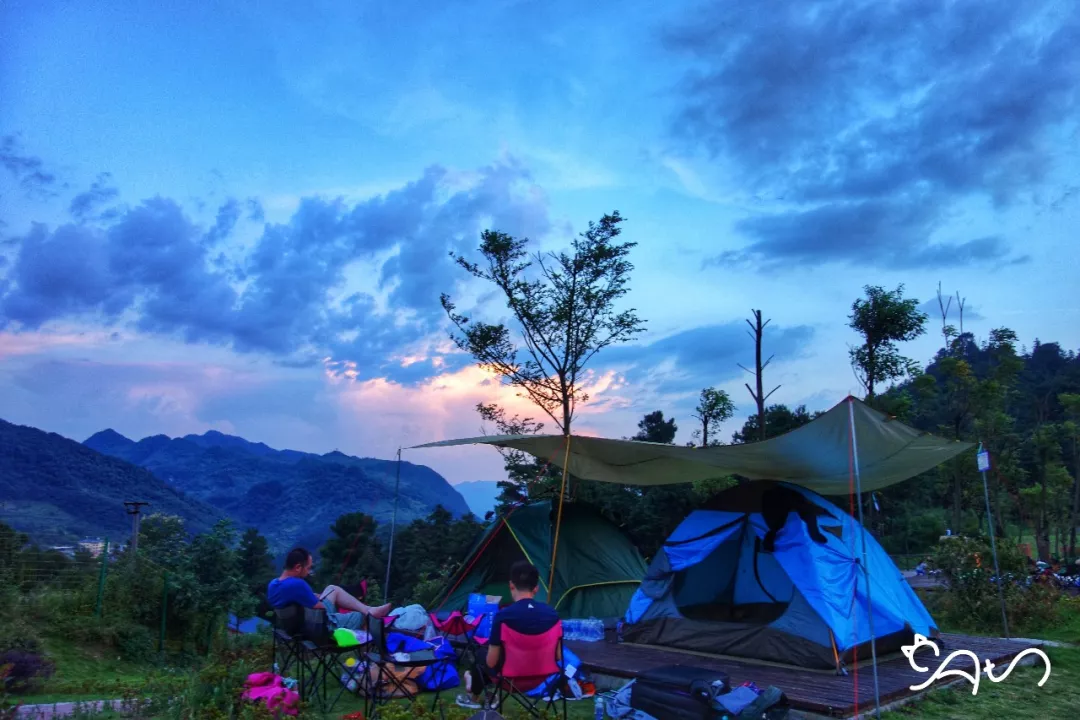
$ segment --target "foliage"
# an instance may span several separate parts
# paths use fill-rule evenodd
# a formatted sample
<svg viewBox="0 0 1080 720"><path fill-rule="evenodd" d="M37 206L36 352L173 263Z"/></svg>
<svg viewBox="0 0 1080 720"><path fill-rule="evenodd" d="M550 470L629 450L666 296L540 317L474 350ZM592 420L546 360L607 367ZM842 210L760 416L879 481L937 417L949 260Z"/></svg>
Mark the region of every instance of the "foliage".
<svg viewBox="0 0 1080 720"><path fill-rule="evenodd" d="M497 482L500 489L496 510L500 514L512 505L556 492L556 480L561 477L559 470L548 463L541 462L524 451L508 448L497 448L503 457L507 478ZM478 403L476 408L483 421L493 423L499 435L526 435L539 433L545 425L528 417L515 416L508 417L504 409L493 403Z"/></svg>
<svg viewBox="0 0 1080 720"><path fill-rule="evenodd" d="M694 430L694 439L700 438L701 447L720 444L717 434L722 423L733 416L735 408L734 403L725 391L710 387L701 391L699 402L694 411L694 416L701 424L700 430Z"/></svg>
<svg viewBox="0 0 1080 720"><path fill-rule="evenodd" d="M868 400L872 402L878 387L885 383L915 373L917 367L913 361L900 355L896 346L897 342L913 340L924 333L927 316L918 310L919 300L903 298L903 284L889 292L878 286L864 286L867 298L854 301L848 325L863 337L862 345L852 348L849 353L853 369L866 390Z"/></svg>
<svg viewBox="0 0 1080 720"><path fill-rule="evenodd" d="M942 619L964 628L992 627L1001 623L1001 606L989 541L982 538L954 537L940 542L931 559L932 566L941 570L948 583L949 590L937 610ZM1003 579L1003 590L1010 627L1016 630L1038 630L1046 627L1057 619L1060 608L1061 591L1044 584L1034 583L1030 587L1025 584L1028 572L1025 559L1016 546L1008 543L998 544L998 560Z"/></svg>
<svg viewBox="0 0 1080 720"><path fill-rule="evenodd" d="M476 322L457 312L447 293L440 296L443 307L459 334L450 335L459 348L469 353L481 367L490 370L541 408L567 435L571 433L571 423L577 404L589 400L583 388L587 363L603 348L630 340L645 327L633 309L616 311L616 304L628 291L629 277L633 267L627 258L635 243L616 243L623 219L618 212L604 216L575 239L569 252L527 254L528 240L492 230L484 231L479 251L484 261L483 266L453 253L454 261L471 275L494 285L502 294L521 332L523 348L513 341L510 328L503 323Z"/></svg>
<svg viewBox="0 0 1080 720"><path fill-rule="evenodd" d="M779 436L804 425L823 414L821 411L809 413L804 405L799 405L793 410L782 404L775 404L766 408L765 416L766 420L766 438ZM741 429L733 434L732 443L737 444L755 442L759 437L759 417L753 413L746 421Z"/></svg>
<svg viewBox="0 0 1080 720"><path fill-rule="evenodd" d="M674 418L665 420L662 411L658 410L644 416L638 424L639 431L630 439L638 441L666 444L672 444L678 430Z"/></svg>
<svg viewBox="0 0 1080 720"><path fill-rule="evenodd" d="M386 556L381 543L376 536L376 524L373 518L363 513L354 512L340 515L331 527L331 536L319 551L319 560L315 574L317 590L332 584L345 586L357 584L366 579L382 578L386 563Z"/></svg>
<svg viewBox="0 0 1080 720"><path fill-rule="evenodd" d="M395 557L391 572L392 598L400 602L409 600L427 607L446 586L446 582L460 564L465 560L484 528L471 514L458 520L442 507L437 507L427 518L415 521L401 531L395 539Z"/></svg>
<svg viewBox="0 0 1080 720"><path fill-rule="evenodd" d="M11 649L0 652L0 667L6 668L6 673L3 679L5 690L15 693L24 693L38 687L55 672L55 664L37 652L29 652L24 650Z"/></svg>

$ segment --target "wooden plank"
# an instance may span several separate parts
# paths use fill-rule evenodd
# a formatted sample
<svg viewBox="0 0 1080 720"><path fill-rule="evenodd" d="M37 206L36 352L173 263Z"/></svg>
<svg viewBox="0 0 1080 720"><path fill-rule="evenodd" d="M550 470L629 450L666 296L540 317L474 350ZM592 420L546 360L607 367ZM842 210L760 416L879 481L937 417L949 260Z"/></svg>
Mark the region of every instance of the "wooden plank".
<svg viewBox="0 0 1080 720"><path fill-rule="evenodd" d="M668 665L693 666L726 673L734 686L751 680L761 687L773 685L784 691L795 709L842 717L850 716L856 708L856 675L852 666L847 676L793 667L761 664L746 660L687 654L656 647L620 644L610 641L594 643L570 641L567 646L581 658L584 669L592 672L632 679L652 669ZM946 634L939 643L943 655L936 657L928 651L921 652L917 658L932 673L945 658L956 649L971 649L982 661L989 659L996 664L1006 663L1023 650L1034 645L998 639ZM928 675L914 670L903 655L895 654L878 662L878 680L881 703L891 702L913 694L909 686L921 684ZM858 659L858 706L862 709L874 704L873 675L868 656ZM951 668L971 670L972 662L965 657L953 661Z"/></svg>

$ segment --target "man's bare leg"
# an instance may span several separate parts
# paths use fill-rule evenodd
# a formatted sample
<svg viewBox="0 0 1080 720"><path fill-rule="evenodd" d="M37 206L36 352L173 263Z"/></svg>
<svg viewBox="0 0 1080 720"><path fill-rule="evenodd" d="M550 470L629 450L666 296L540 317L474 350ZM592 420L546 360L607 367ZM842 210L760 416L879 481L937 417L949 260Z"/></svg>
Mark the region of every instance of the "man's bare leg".
<svg viewBox="0 0 1080 720"><path fill-rule="evenodd" d="M374 607L365 604L360 601L340 587L331 585L326 587L320 596L320 600L329 599L338 608L366 614L379 618L387 616L392 608L392 605L388 603L382 606Z"/></svg>

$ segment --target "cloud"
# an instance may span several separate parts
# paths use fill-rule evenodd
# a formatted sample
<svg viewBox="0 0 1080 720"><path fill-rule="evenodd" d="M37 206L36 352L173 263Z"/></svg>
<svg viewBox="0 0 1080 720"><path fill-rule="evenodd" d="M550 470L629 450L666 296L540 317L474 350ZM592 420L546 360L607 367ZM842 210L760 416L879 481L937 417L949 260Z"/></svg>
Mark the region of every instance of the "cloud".
<svg viewBox="0 0 1080 720"><path fill-rule="evenodd" d="M95 224L67 224L51 230L39 223L15 243L19 252L0 280L0 328L34 330L51 321L74 318L95 319L111 324L131 322L141 332L180 338L186 342L224 345L241 352L266 352L292 364L325 355L357 362L365 378L383 371L417 377L435 369L434 360L408 368L389 360L400 348L442 329L443 316L438 297L464 277L448 257L448 250L465 251L487 226L516 234L541 235L548 231L547 202L522 165L510 159L466 174L432 166L417 179L382 195L356 202L318 197L304 198L289 222L267 225L249 250L226 242L243 214L240 202L231 199L221 207L211 228L205 232L171 199L156 197ZM346 275L350 267L366 263L376 268L366 287L357 288ZM258 217L262 207L248 200L247 217ZM81 212L94 204L89 198L77 206ZM384 306L372 293L385 292Z"/></svg>
<svg viewBox="0 0 1080 720"><path fill-rule="evenodd" d="M1003 238L963 238L951 243L931 237L946 224L950 207L969 196L987 197L1000 208L1023 197L1050 177L1067 125L1075 122L1080 72L1080 12L1074 4L917 0L898 2L823 0L778 6L765 13L749 13L737 2L714 3L694 13L692 22L664 32L666 48L689 59L693 67L682 81L675 133L682 139L734 165L749 190L792 207L747 218L739 227L753 242L724 260L826 262L841 260L865 265L918 267L1007 260L1008 248Z"/></svg>
<svg viewBox="0 0 1080 720"><path fill-rule="evenodd" d="M17 136L9 135L0 139L0 166L7 170L18 182L25 194L31 197L53 197L62 185L55 174L47 170L42 159L38 157L22 154Z"/></svg>
<svg viewBox="0 0 1080 720"><path fill-rule="evenodd" d="M112 177L110 173L100 173L87 191L80 193L73 198L69 206L69 213L78 220L86 218L99 207L118 197L119 191L110 185Z"/></svg>
<svg viewBox="0 0 1080 720"><path fill-rule="evenodd" d="M925 238L939 221L939 214L932 202L910 202L905 200L882 199L825 204L810 210L754 216L737 222L736 228L756 241L739 250L723 252L704 261L705 266L758 266L763 270L773 270L789 264L845 263L855 265L876 265L903 269L956 267L978 262L1005 261L1014 264L1028 261L1026 256L1008 258L1011 249L1001 236L989 236L960 242L944 243L913 242L916 237Z"/></svg>
<svg viewBox="0 0 1080 720"><path fill-rule="evenodd" d="M753 342L747 335L748 327L743 320L720 324L701 326L679 332L644 345L623 345L608 349L597 356L599 365L608 368L623 368L629 382L635 386L644 386L661 393L686 393L699 391L702 387L719 384L734 379L742 373L739 363L749 366L753 355ZM763 350L767 357L775 354L775 363L800 357L814 336L814 328L803 325L782 328L771 324L765 330Z"/></svg>

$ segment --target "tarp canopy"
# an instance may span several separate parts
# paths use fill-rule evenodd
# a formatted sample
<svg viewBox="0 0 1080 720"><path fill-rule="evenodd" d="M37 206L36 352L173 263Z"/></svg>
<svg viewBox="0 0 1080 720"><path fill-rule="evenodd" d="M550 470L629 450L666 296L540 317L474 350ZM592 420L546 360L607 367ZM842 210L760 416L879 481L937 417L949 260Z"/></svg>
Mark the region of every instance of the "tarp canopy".
<svg viewBox="0 0 1080 720"><path fill-rule="evenodd" d="M699 448L571 435L570 440L569 472L578 478L629 485L656 485L673 484L736 475L751 479L784 481L827 495L848 494L852 468L852 418L863 492L877 490L916 476L971 448L973 444L947 440L915 429L873 409L854 397L849 397L818 418L786 434L760 442ZM416 445L416 449L471 444L484 444L521 450L562 468L568 439L561 435L524 435L516 436L486 436Z"/></svg>

